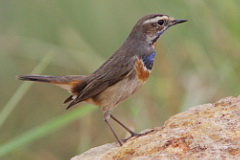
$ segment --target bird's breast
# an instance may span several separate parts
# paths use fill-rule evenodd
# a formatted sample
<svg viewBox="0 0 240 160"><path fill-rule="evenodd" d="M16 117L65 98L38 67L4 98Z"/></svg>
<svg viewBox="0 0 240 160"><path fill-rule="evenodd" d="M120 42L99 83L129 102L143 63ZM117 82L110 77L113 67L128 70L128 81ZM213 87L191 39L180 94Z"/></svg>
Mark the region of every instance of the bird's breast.
<svg viewBox="0 0 240 160"><path fill-rule="evenodd" d="M150 55L139 57L138 58L136 61L135 70L136 68L136 75L138 79L145 82L148 78L150 74L151 70L153 66L154 61L156 52L151 53Z"/></svg>
<svg viewBox="0 0 240 160"><path fill-rule="evenodd" d="M155 52L147 56L137 57L135 63L133 70L124 78L116 83L114 85L110 86L99 94L86 100L85 102L100 106L103 111L107 111L113 109L113 107L126 99L130 96L142 86L147 80L150 74L153 65L155 54Z"/></svg>

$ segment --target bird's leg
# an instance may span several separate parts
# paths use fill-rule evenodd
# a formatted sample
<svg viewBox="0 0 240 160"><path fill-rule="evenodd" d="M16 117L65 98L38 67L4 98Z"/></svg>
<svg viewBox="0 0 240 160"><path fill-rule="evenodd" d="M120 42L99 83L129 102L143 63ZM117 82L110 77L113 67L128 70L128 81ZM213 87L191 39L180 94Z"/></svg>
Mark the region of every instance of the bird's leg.
<svg viewBox="0 0 240 160"><path fill-rule="evenodd" d="M125 142L129 139L135 136L140 136L145 135L149 133L154 131L155 130L151 130L143 133L137 133L130 129L125 125L122 123L112 115L110 115L111 118L120 125L131 134L131 136L125 139L122 140Z"/></svg>
<svg viewBox="0 0 240 160"><path fill-rule="evenodd" d="M113 128L109 121L110 117L110 115L107 111L104 115L104 121L106 122L114 136L117 140L120 146L124 145L123 144L122 140L118 137Z"/></svg>
<svg viewBox="0 0 240 160"><path fill-rule="evenodd" d="M136 136L139 134L135 132L129 128L117 119L112 115L110 115L111 118L120 125L131 134L131 137Z"/></svg>

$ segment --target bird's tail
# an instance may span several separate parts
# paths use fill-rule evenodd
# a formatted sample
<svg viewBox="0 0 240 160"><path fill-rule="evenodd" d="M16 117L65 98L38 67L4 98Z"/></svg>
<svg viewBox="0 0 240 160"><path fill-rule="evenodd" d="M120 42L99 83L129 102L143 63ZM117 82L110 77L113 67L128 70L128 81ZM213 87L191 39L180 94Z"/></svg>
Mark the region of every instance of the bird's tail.
<svg viewBox="0 0 240 160"><path fill-rule="evenodd" d="M73 94L77 94L73 92L73 87L80 85L84 80L84 78L87 76L79 75L75 75L59 76L55 76L37 75L20 75L16 77L20 80L28 81L32 81L43 82L53 84L59 86L64 89L68 91Z"/></svg>
<svg viewBox="0 0 240 160"><path fill-rule="evenodd" d="M19 80L30 81L46 82L49 83L58 83L63 81L61 77L62 76L53 76L37 75L18 75L20 76L16 76Z"/></svg>

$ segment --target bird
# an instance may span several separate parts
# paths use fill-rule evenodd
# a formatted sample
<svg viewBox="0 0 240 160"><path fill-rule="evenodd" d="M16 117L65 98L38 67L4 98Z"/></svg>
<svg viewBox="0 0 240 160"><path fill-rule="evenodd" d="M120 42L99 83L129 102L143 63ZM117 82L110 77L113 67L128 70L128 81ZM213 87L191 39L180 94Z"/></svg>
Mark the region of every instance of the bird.
<svg viewBox="0 0 240 160"><path fill-rule="evenodd" d="M109 120L112 119L130 133L131 137L143 135L147 133L136 133L114 117L112 113L115 107L136 92L148 79L152 70L156 54L155 46L157 41L164 32L174 25L186 22L188 21L184 19L174 19L173 17L166 15L156 13L158 14L152 14L146 15L139 19L126 39L117 51L97 69L92 73L88 75L69 75L61 76L39 75L20 75L16 77L20 80L29 81L43 82L56 85L66 90L71 94L63 103L69 103L66 109L68 109L81 102L85 102L99 107L103 113L103 118L113 134L120 146L122 146L126 140L120 139Z"/></svg>

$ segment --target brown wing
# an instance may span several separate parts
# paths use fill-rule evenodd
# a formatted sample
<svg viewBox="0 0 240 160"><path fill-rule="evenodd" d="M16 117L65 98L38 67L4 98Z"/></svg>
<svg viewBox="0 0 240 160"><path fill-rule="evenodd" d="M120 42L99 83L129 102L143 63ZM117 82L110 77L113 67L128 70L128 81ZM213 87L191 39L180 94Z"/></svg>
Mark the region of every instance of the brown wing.
<svg viewBox="0 0 240 160"><path fill-rule="evenodd" d="M87 84L80 94L78 95L76 99L71 102L68 106L67 109L76 104L98 94L110 86L116 83L121 80L128 75L129 75L129 73L133 71L135 62L136 61L136 57L130 56L126 56L123 54L119 54L117 55L115 54L107 61L97 70L87 78L86 79Z"/></svg>

